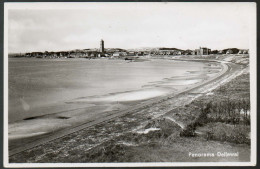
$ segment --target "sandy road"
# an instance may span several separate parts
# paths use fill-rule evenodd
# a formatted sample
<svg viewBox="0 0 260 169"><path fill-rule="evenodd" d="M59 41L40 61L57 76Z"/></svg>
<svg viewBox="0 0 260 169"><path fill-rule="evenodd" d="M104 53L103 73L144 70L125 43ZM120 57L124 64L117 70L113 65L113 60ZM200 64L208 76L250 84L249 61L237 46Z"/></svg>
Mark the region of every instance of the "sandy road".
<svg viewBox="0 0 260 169"><path fill-rule="evenodd" d="M60 138L69 134L71 134L81 130L113 119L124 115L130 113L136 112L155 104L161 103L168 100L180 95L190 92L199 88L202 88L207 85L217 80L222 78L226 75L230 73L231 73L238 68L235 64L231 64L221 63L222 69L222 71L220 72L215 76L201 83L195 85L190 88L184 90L174 94L169 94L169 95L153 99L151 99L143 103L133 107L130 109L111 114L105 114L95 120L85 122L85 123L69 129L65 129L57 131L54 133L50 133L39 136L33 138L21 140L23 146L17 146L9 147L9 156L13 155L32 148L50 141Z"/></svg>

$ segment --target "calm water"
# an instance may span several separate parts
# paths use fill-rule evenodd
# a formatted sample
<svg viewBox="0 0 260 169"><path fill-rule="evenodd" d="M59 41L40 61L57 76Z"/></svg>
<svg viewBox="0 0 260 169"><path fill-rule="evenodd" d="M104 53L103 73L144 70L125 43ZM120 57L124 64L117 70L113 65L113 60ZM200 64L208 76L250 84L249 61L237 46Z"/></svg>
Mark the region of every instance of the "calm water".
<svg viewBox="0 0 260 169"><path fill-rule="evenodd" d="M49 115L70 110L72 111L81 107L83 108L89 106L91 111L103 111L108 109L108 107L103 107L99 104L99 108L93 106L93 101L108 102L123 102L141 100L147 99L167 94L167 93L176 91L200 81L208 77L208 65L197 62L188 62L168 60L155 60L140 62L129 62L122 60L106 60L99 59L95 60L79 59L69 59L51 60L24 58L17 59L11 58L9 62L9 124L15 124L12 126L16 132L21 120L32 117L38 116ZM120 109L120 105L116 108Z"/></svg>

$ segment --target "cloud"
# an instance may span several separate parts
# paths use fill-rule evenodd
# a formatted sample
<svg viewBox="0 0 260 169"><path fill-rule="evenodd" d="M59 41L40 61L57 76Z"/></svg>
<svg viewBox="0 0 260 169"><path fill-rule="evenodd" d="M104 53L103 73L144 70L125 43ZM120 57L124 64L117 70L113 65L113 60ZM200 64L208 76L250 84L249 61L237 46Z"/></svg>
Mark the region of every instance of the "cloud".
<svg viewBox="0 0 260 169"><path fill-rule="evenodd" d="M194 49L200 46L208 46L212 48L221 48L230 47L249 48L248 43L250 28L250 18L254 12L255 8L251 5L244 3L160 3L114 3L114 6L109 3L84 3L80 9L75 9L72 2L71 9L64 9L54 6L53 9L30 9L29 7L25 9L9 9L8 14L8 46L9 52L46 51L68 50L78 48L89 48L98 47L101 37L105 40L106 47L132 48L139 47L154 47L163 46Z"/></svg>

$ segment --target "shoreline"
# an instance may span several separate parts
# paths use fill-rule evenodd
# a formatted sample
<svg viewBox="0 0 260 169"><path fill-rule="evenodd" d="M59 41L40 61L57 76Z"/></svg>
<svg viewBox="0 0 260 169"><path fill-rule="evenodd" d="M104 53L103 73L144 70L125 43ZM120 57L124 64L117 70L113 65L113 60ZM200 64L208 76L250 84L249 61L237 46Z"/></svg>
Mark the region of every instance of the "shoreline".
<svg viewBox="0 0 260 169"><path fill-rule="evenodd" d="M78 131L83 129L87 127L90 127L95 124L101 123L104 121L95 122L91 121L90 123L85 124L86 126L83 125L69 130L72 130L69 132L61 131L60 134L56 133L51 135L52 136L47 139L43 139L43 141L39 141L38 139L38 143L34 142L33 145L29 146L27 145L21 149L11 150L9 151L10 155L13 155L20 152L30 148L33 147L34 147L40 144L44 144L44 143L64 136ZM122 116L128 113L129 112L142 109L145 108L151 104L164 102L165 101L168 99L172 99L171 98L171 94L168 95L164 97L160 97L155 99L151 99L147 101L146 102L146 103L140 105L140 106L127 110L123 112L117 113L112 115L108 115L105 119L106 120L110 120L119 116L119 115ZM188 92L189 90L193 90L201 86L211 82L211 81L215 79L215 76L213 79L211 76L211 78L207 80L202 83L196 84L198 85L193 85L193 87L177 93L173 96L172 97L175 97L182 93ZM221 64L227 72L228 67L223 66L226 64ZM222 75L223 71L219 73L220 75L221 73ZM220 76L219 74L218 76ZM45 134L44 136L46 136Z"/></svg>

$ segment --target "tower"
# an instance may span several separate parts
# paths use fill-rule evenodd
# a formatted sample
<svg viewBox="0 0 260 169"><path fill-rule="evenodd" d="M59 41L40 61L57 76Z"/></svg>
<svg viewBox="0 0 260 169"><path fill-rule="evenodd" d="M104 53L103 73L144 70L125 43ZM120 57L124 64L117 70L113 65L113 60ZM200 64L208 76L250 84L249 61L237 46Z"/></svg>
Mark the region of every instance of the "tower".
<svg viewBox="0 0 260 169"><path fill-rule="evenodd" d="M103 53L104 53L104 42L101 38L100 45L100 52Z"/></svg>

